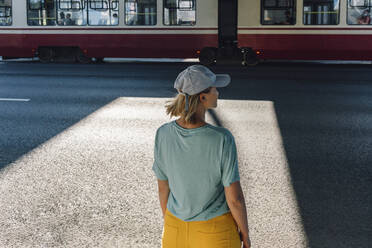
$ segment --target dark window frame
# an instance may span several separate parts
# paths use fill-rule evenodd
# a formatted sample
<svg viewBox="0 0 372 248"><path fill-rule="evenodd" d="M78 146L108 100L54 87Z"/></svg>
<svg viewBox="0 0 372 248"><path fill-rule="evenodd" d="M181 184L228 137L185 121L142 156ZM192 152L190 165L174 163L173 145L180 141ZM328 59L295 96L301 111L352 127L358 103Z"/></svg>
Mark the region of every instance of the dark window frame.
<svg viewBox="0 0 372 248"><path fill-rule="evenodd" d="M97 11L106 11L110 9L110 5L109 1L105 0L88 0L88 9L91 9ZM100 8L94 7L93 9L92 4L94 2L101 2L102 4L102 7ZM106 3L106 7L104 9L104 5L103 3Z"/></svg>
<svg viewBox="0 0 372 248"><path fill-rule="evenodd" d="M370 3L366 5L360 6L354 6L350 4L350 7L371 7L371 1L367 0L364 0L364 1L365 5L367 3L365 2ZM347 7L349 6L348 3L352 1L350 0L348 0L346 1Z"/></svg>
<svg viewBox="0 0 372 248"><path fill-rule="evenodd" d="M195 23L190 25L170 25L165 24L165 1L169 1L167 0L162 0L162 22L163 26L179 26L177 27L184 26L196 26L197 22L198 22L197 9L197 0L193 0L195 4L193 4L193 8L190 10L196 11L195 12ZM189 10L191 9L188 9L176 7L172 8L172 7L166 9L179 9L185 11L185 10ZM178 3L183 0L177 0L178 2Z"/></svg>
<svg viewBox="0 0 372 248"><path fill-rule="evenodd" d="M1 17L0 18L10 18L10 23L6 25L0 25L0 27L5 26L12 26L13 24L13 10L12 12L13 4L13 0L10 1L10 6L4 6L0 7L0 8L4 8L5 12L6 13L7 13L6 9L8 8L10 9L9 14L10 12L10 16L6 15Z"/></svg>
<svg viewBox="0 0 372 248"><path fill-rule="evenodd" d="M4 13L7 13L7 11L5 10L10 9L9 13L11 14L9 15L0 16L0 18L11 18L12 16L12 6L8 7L10 6L0 6L0 10L2 7L4 9Z"/></svg>
<svg viewBox="0 0 372 248"><path fill-rule="evenodd" d="M85 9L85 1L83 0L84 1L68 0L58 0L57 9L57 10L70 11L80 11ZM71 8L61 8L61 1L68 2L72 3L71 4ZM74 4L78 3L79 4L79 8L73 8L73 4L76 3ZM82 5L84 6L81 6Z"/></svg>
<svg viewBox="0 0 372 248"><path fill-rule="evenodd" d="M180 7L177 8L180 10L189 10L191 9L196 11L196 1L191 1L192 5L190 9L190 7L188 8L184 7L186 8ZM179 7L181 4L179 3L186 0L178 0L179 4L178 3ZM189 0L188 2L190 2Z"/></svg>
<svg viewBox="0 0 372 248"><path fill-rule="evenodd" d="M59 18L59 11L76 12L82 12L83 15L86 14L86 19L87 17L86 24L84 25L67 25L67 27L75 27L73 26L82 27L87 26L88 20L87 14L87 10L86 1L84 0L79 1L77 0L70 0L71 3L71 7L73 6L72 3L79 3L79 8L64 8L60 8L60 4L61 0L58 0L56 11L56 25L59 26L66 26L58 24ZM69 0L62 0L68 2Z"/></svg>
<svg viewBox="0 0 372 248"><path fill-rule="evenodd" d="M53 0L53 5L55 9L55 24L53 25L30 25L29 22L29 11L34 11L47 10L46 5L44 0L44 2L44 4L40 4L40 8L34 9L30 8L30 0L26 0L26 11L27 9L26 18L27 26L46 26L57 26L57 9L56 0ZM39 0L39 1L43 1L43 0Z"/></svg>
<svg viewBox="0 0 372 248"><path fill-rule="evenodd" d="M261 10L260 23L261 25L278 26L293 26L297 24L297 19L296 17L297 13L297 9L296 0L291 0L291 4L292 3L289 7L280 7L278 4L279 1L278 0L274 0L276 1L276 6L274 7L269 7L265 8L264 4L265 0L261 0L260 2L261 4ZM292 24L268 24L264 23L264 11L266 10L292 10L292 14L293 13L295 14L291 17L294 19L294 23Z"/></svg>
<svg viewBox="0 0 372 248"><path fill-rule="evenodd" d="M336 24L305 24L305 12L304 7L305 9L305 3L304 5L305 0L301 0L303 1L303 5L302 12L303 10L302 17L302 22L304 26L326 26L324 25L335 26L340 25L340 7L341 1L338 2L338 6L337 17L338 23ZM323 3L319 1L318 3ZM326 3L326 2L327 1L323 2Z"/></svg>
<svg viewBox="0 0 372 248"><path fill-rule="evenodd" d="M32 11L39 10L46 10L50 8L47 8L46 1L47 0L40 0L38 1L43 1L43 4L40 4L40 8L36 8L34 9L30 7L30 0L27 0L27 4L28 8L27 9ZM56 0L52 0L53 6L54 7L52 8L53 10L56 2Z"/></svg>
<svg viewBox="0 0 372 248"><path fill-rule="evenodd" d="M90 4L92 1L101 2L105 1L106 3L106 0L87 0L87 9L86 7L87 15L87 26L95 26L106 27L119 26L120 22L120 7L119 0L114 0L110 2L111 1L107 0L108 2L107 4L108 8L90 8L91 5ZM109 14L111 18L111 10L112 11L116 9L117 9L118 21L119 22L115 25L98 25L89 24L89 11L90 9L96 11L108 11L110 12ZM116 3L116 8L114 8L112 3Z"/></svg>
<svg viewBox="0 0 372 248"><path fill-rule="evenodd" d="M157 4L157 0L155 0L155 11L156 13L155 24L151 25L131 25L127 24L126 19L127 13L126 8L126 4L127 2L131 2L131 0L124 0L124 24L127 26L155 26L157 25L158 9Z"/></svg>

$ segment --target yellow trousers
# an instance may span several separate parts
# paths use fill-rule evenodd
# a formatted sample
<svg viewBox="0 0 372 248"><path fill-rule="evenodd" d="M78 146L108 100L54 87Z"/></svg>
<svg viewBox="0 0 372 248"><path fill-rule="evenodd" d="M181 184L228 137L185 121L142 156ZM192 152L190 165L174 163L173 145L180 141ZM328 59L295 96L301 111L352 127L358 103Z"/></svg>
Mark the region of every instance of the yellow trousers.
<svg viewBox="0 0 372 248"><path fill-rule="evenodd" d="M164 226L162 238L162 248L241 248L241 243L236 223L230 212L206 221L196 221L186 222L176 217L167 209L164 218Z"/></svg>

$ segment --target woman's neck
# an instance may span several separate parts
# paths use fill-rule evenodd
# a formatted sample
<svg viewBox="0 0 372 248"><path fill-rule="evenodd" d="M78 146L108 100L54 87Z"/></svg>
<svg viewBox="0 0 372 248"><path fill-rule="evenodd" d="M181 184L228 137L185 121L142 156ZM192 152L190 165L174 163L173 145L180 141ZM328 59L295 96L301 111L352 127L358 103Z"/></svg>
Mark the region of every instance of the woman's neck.
<svg viewBox="0 0 372 248"><path fill-rule="evenodd" d="M177 121L178 122L176 123L185 128L195 128L203 126L206 124L205 119L205 113L206 111L203 106L199 105L197 110L195 114L195 122L193 123L188 123L186 122L184 117L180 117Z"/></svg>
<svg viewBox="0 0 372 248"><path fill-rule="evenodd" d="M182 118L180 118L176 120L177 124L181 126L181 127L188 128L197 128L205 125L207 123L203 120L199 120L194 123L187 123L184 119L184 118L180 117Z"/></svg>

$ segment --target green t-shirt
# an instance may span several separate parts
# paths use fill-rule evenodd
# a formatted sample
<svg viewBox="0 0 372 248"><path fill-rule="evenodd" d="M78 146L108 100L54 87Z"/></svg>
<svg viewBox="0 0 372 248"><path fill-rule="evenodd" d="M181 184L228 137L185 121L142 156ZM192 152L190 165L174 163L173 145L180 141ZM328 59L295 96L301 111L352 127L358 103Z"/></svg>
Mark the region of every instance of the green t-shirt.
<svg viewBox="0 0 372 248"><path fill-rule="evenodd" d="M230 211L225 198L224 187L228 186L232 183L240 180L238 166L237 152L234 138L230 131L222 127L218 127L208 124L201 127L190 129L186 129L178 125L174 120L161 126L156 132L154 152L154 163L152 168L159 180L168 180L170 191L167 205L167 209L178 218L187 221L201 221L210 219L224 214Z"/></svg>

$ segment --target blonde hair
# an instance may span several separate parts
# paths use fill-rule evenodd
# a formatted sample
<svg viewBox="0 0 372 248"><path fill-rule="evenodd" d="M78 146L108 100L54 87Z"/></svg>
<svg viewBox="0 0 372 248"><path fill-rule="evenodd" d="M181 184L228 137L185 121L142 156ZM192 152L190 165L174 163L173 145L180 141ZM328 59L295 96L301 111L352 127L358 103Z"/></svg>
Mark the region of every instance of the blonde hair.
<svg viewBox="0 0 372 248"><path fill-rule="evenodd" d="M165 106L167 115L170 115L170 118L179 116L184 118L186 122L187 123L196 124L196 114L197 108L200 103L200 94L205 93L209 93L211 89L211 86L203 91L197 94L188 96L189 98L189 107L187 112L186 113L185 108L186 96L180 93L176 94L174 98L174 99L167 101Z"/></svg>

